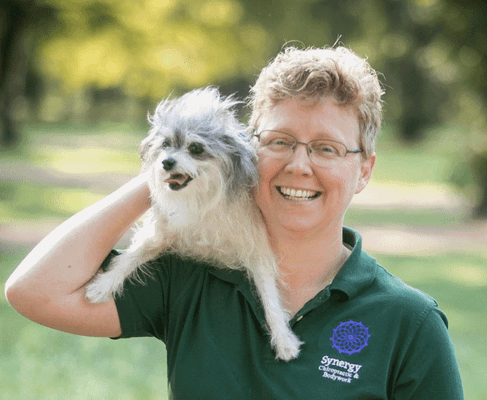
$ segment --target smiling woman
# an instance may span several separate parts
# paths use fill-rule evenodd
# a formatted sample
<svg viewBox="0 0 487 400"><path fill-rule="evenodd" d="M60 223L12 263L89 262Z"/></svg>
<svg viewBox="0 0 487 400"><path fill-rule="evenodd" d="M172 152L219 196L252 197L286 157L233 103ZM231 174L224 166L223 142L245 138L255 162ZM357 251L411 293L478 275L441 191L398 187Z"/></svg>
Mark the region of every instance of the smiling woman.
<svg viewBox="0 0 487 400"><path fill-rule="evenodd" d="M260 134L259 160L260 182L254 193L258 204L264 216L271 239L284 244L290 239L282 229L305 233L308 238L315 235L329 238L324 242L336 242L335 238L340 237L345 213L354 194L359 193L368 184L375 161L375 153L364 159L354 153L347 153L347 148L356 149L359 145L359 127L357 119L352 110L339 105L330 97L326 97L316 104L311 105L292 99L284 100L265 113L260 119L259 127L265 135ZM328 141L337 142L336 148L344 147L345 151L318 156L311 146ZM283 135L291 138L292 145L287 146L287 151L281 151ZM275 150L274 136L268 132L277 132L284 132L276 137L280 138L279 150ZM303 202L302 192L309 192L313 194ZM301 196L292 195L300 192Z"/></svg>

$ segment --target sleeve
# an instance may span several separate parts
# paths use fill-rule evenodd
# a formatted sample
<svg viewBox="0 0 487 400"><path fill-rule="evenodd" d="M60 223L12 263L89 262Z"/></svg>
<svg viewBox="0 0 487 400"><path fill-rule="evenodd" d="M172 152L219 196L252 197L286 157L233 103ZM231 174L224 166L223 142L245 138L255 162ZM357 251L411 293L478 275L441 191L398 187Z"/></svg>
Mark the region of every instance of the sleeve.
<svg viewBox="0 0 487 400"><path fill-rule="evenodd" d="M120 296L114 297L120 321L122 333L117 339L135 337L155 337L166 343L168 332L169 313L179 313L180 311L177 305L184 296L190 296L197 291L198 286L201 286L208 269L206 264L197 263L192 260L183 258L174 253L164 254L142 266L136 277L125 281L123 291ZM113 250L102 265L102 269L106 269L112 258L118 256L120 252Z"/></svg>
<svg viewBox="0 0 487 400"><path fill-rule="evenodd" d="M114 297L121 325L122 335L113 339L152 336L164 341L164 335L166 323L166 295L168 288L170 269L170 261L161 258L150 262L142 267L136 277L125 281L122 295ZM102 269L106 270L111 260L120 254L118 250L113 250L102 264Z"/></svg>
<svg viewBox="0 0 487 400"><path fill-rule="evenodd" d="M440 311L438 307L433 307L426 315L413 338L406 354L395 386L394 395L394 400L464 400L463 390L459 370L452 343L447 329L448 325L447 319L444 313Z"/></svg>

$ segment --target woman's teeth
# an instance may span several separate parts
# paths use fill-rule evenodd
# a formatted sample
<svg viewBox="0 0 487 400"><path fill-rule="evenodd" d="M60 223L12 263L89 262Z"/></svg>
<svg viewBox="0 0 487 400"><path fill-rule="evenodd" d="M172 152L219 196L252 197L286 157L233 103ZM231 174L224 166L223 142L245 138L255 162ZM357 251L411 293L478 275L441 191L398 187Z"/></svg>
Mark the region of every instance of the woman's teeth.
<svg viewBox="0 0 487 400"><path fill-rule="evenodd" d="M298 190L289 188L279 187L278 188L279 192L288 198L293 198L293 200L308 200L317 197L320 193L320 192L304 190Z"/></svg>

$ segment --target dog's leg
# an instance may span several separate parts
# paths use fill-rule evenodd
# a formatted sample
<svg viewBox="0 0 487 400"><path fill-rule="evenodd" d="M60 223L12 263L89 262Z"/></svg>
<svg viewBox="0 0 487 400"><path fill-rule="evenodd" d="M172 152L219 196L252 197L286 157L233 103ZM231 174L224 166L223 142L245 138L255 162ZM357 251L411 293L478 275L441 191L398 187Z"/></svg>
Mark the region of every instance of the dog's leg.
<svg viewBox="0 0 487 400"><path fill-rule="evenodd" d="M94 277L93 281L88 284L86 293L86 297L93 303L101 303L109 300L111 296L121 295L125 280L136 276L139 271L139 267L148 261L152 260L160 253L162 246L162 241L157 239L151 234L155 231L153 227L146 225L135 233L132 245L123 253L112 260L106 272L100 273Z"/></svg>
<svg viewBox="0 0 487 400"><path fill-rule="evenodd" d="M280 298L277 282L278 277L274 266L260 257L259 261L253 264L253 276L256 287L264 307L266 319L271 337L271 346L275 349L277 358L288 361L297 357L300 351L300 346L303 344L289 326L289 315L283 307Z"/></svg>

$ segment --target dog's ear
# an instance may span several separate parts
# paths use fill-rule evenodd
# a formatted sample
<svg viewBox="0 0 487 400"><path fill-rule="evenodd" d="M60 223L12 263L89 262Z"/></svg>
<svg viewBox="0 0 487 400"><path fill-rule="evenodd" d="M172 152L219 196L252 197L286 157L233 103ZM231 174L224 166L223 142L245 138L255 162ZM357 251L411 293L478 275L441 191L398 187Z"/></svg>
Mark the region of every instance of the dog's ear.
<svg viewBox="0 0 487 400"><path fill-rule="evenodd" d="M243 187L247 189L256 185L258 180L258 174L256 164L256 154L255 150L246 137L241 136L238 139L233 136L225 135L223 141L231 151L229 152L231 161L230 175L228 178L229 185L232 192L236 192L243 189Z"/></svg>
<svg viewBox="0 0 487 400"><path fill-rule="evenodd" d="M151 139L152 135L150 132L149 135L141 141L139 149L139 153L143 167L147 160L149 151L151 146Z"/></svg>
<svg viewBox="0 0 487 400"><path fill-rule="evenodd" d="M152 151L151 151L156 142L155 137L157 135L157 131L153 128L149 132L147 136L142 140L139 146L139 154L141 161L143 171L147 170L153 161L152 158L154 156Z"/></svg>
<svg viewBox="0 0 487 400"><path fill-rule="evenodd" d="M147 120L151 127L149 131L147 136L141 141L139 148L139 154L141 159L142 165L142 169L147 169L146 165L151 163L150 154L151 156L151 150L155 144L155 138L158 133L158 128L165 124L165 116L168 111L173 105L174 101L172 101L168 98L160 101L157 106L153 114L148 113Z"/></svg>

